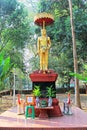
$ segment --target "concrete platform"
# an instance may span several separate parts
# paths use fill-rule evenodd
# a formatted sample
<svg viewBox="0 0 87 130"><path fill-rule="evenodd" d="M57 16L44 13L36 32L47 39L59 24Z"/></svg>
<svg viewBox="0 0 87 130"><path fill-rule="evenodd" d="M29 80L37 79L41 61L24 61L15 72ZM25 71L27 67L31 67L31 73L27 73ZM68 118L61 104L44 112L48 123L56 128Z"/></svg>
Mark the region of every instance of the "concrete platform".
<svg viewBox="0 0 87 130"><path fill-rule="evenodd" d="M74 107L72 108L73 114L74 115L64 115L60 117L53 117L45 119L41 119L41 121L39 118L31 119L32 118L25 119L25 116L23 115L17 115L17 108L15 107L13 108L12 108L5 112L0 115L0 130L87 130L87 113L78 108Z"/></svg>

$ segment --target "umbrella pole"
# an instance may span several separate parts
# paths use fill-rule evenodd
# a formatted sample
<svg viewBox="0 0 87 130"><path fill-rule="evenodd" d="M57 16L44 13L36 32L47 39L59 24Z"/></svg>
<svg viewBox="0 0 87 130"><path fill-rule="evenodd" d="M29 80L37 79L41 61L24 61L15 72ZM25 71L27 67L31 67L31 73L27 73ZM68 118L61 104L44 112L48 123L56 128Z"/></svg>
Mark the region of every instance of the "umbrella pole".
<svg viewBox="0 0 87 130"><path fill-rule="evenodd" d="M45 29L45 21L43 21L43 29Z"/></svg>

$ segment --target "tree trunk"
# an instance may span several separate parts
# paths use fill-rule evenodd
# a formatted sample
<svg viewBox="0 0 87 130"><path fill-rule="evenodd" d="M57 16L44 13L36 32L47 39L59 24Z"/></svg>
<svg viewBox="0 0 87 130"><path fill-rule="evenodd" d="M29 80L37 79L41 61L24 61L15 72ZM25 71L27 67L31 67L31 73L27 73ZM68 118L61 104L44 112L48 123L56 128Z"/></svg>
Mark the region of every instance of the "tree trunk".
<svg viewBox="0 0 87 130"><path fill-rule="evenodd" d="M72 4L71 0L68 0L69 2L70 16L71 26L72 36L73 48L73 52L74 66L74 73L78 73L78 69L77 60L76 45L75 36L74 25L73 21L72 8ZM80 108L81 108L80 98L79 87L79 83L77 78L75 76L75 105Z"/></svg>
<svg viewBox="0 0 87 130"><path fill-rule="evenodd" d="M85 82L84 86L85 84L85 89L86 91L85 91L87 95L87 85Z"/></svg>
<svg viewBox="0 0 87 130"><path fill-rule="evenodd" d="M87 93L87 85L86 87L86 95Z"/></svg>
<svg viewBox="0 0 87 130"><path fill-rule="evenodd" d="M10 89L10 96L12 96L12 89Z"/></svg>

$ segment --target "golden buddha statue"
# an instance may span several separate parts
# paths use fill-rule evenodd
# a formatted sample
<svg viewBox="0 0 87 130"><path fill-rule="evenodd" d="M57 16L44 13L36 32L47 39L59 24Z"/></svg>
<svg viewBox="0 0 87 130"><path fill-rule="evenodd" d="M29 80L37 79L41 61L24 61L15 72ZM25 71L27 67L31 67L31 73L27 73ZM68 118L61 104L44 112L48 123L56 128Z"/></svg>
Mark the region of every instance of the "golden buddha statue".
<svg viewBox="0 0 87 130"><path fill-rule="evenodd" d="M40 70L44 71L48 70L48 52L51 46L50 36L49 38L46 34L46 29L44 28L42 29L41 30L41 34L42 34L39 38L38 36L37 49L37 53L40 57Z"/></svg>

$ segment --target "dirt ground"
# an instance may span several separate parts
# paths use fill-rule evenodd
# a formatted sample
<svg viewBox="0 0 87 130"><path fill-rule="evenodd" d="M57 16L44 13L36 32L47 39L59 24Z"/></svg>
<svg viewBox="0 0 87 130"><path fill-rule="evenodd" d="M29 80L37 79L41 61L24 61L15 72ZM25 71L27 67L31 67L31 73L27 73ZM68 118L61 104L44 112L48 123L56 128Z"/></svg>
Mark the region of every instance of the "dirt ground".
<svg viewBox="0 0 87 130"><path fill-rule="evenodd" d="M2 99L0 96L0 114L7 110L13 106L13 97L8 95L4 95L6 96L2 96ZM81 104L82 109L86 112L87 112L87 94L80 94ZM63 100L67 98L67 95L65 94L57 94L56 96L59 101L60 106L63 106ZM75 95L73 94L71 94L72 105L75 105ZM21 95L24 100L26 96L27 95ZM17 97L16 98L17 100Z"/></svg>

